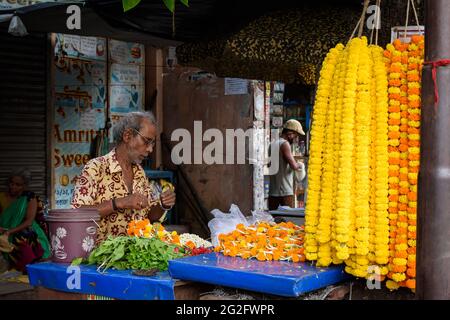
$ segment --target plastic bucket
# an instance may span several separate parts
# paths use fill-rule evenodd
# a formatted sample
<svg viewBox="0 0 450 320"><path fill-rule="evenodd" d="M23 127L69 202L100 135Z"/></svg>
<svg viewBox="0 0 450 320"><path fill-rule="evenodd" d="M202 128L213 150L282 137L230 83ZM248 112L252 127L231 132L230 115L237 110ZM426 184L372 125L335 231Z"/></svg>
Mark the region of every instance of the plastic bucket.
<svg viewBox="0 0 450 320"><path fill-rule="evenodd" d="M71 263L73 259L79 257L86 258L94 248L96 239L97 227L97 223L100 219L99 213L97 209L57 209L51 210L45 220L48 222L52 256L52 261L58 263Z"/></svg>

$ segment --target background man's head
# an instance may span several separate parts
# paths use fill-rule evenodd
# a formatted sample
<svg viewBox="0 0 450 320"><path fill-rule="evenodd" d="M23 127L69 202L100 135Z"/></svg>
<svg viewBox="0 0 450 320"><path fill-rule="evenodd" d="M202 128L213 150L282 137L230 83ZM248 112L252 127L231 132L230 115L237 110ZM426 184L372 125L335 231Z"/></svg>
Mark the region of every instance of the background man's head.
<svg viewBox="0 0 450 320"><path fill-rule="evenodd" d="M298 137L306 135L305 134L303 130L300 122L294 119L290 119L284 124L282 134L289 143L292 144Z"/></svg>

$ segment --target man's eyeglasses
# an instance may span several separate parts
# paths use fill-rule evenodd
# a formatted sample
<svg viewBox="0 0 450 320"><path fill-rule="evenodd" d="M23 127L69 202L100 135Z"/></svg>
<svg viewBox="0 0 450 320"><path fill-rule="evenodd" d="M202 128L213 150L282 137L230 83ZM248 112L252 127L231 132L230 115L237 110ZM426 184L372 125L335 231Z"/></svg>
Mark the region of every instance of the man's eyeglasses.
<svg viewBox="0 0 450 320"><path fill-rule="evenodd" d="M152 146L152 148L155 144L155 140L150 138L148 138L143 135L137 130L133 128L136 133L140 135L142 139L143 139L146 146Z"/></svg>

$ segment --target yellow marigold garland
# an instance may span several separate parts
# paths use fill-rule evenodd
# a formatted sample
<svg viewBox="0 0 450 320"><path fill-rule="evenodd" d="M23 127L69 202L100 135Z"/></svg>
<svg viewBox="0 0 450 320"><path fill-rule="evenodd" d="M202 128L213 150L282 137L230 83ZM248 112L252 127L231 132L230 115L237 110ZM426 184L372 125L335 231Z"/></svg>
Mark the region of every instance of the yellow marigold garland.
<svg viewBox="0 0 450 320"><path fill-rule="evenodd" d="M318 256L318 243L316 237L317 228L319 221L319 212L321 185L321 181L323 158L322 151L324 147L324 134L326 123L326 117L328 108L333 76L339 55L343 48L342 44L338 44L335 48L331 49L324 61L320 75L314 108L313 119L314 125L311 130L311 140L310 157L308 165L308 202L305 211L305 255L308 260L317 260Z"/></svg>

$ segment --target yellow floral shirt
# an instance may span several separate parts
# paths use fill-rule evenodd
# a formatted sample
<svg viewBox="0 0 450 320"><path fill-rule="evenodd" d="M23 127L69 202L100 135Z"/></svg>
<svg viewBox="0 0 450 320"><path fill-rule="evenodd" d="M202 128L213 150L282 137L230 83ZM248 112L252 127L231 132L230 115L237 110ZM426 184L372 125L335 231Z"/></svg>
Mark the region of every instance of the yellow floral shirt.
<svg viewBox="0 0 450 320"><path fill-rule="evenodd" d="M133 175L132 192L130 192L124 181L121 167L116 157L115 148L111 152L104 156L90 160L85 166L80 176L78 177L72 198L71 204L74 209L84 205L97 205L113 198L119 198L124 197L133 193L140 193L150 197L150 194L156 193L156 189L153 184L147 178L143 169L140 165L133 164ZM150 212L149 208L141 210L127 209L120 209L101 219L99 224L100 228L97 232L97 243L102 242L109 235L118 236L127 235L127 227L129 222L135 219L142 219L147 218Z"/></svg>

